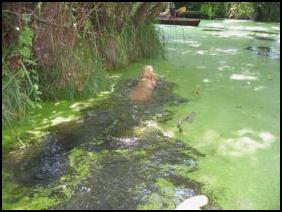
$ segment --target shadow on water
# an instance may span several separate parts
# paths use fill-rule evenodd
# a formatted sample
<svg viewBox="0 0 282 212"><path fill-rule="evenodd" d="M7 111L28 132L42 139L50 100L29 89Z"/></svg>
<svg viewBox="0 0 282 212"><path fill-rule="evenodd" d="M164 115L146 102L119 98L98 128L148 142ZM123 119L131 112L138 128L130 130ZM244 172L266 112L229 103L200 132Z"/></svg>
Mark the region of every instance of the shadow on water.
<svg viewBox="0 0 282 212"><path fill-rule="evenodd" d="M270 37L258 36L254 36L257 40L270 41L277 41L277 39Z"/></svg>
<svg viewBox="0 0 282 212"><path fill-rule="evenodd" d="M279 59L280 57L280 52L270 47L264 46L249 46L245 48L247 50L256 52L256 54L262 56L269 57L273 59Z"/></svg>
<svg viewBox="0 0 282 212"><path fill-rule="evenodd" d="M279 33L280 32L275 32L260 30L240 29L236 28L235 30L241 32L249 32L257 34L255 33L261 33L271 35L278 35ZM212 27L204 26L206 27L202 27L202 31L209 31L214 32L227 31L234 30L227 27ZM261 36L257 36L259 40L261 37Z"/></svg>
<svg viewBox="0 0 282 212"><path fill-rule="evenodd" d="M68 209L136 209L138 205L149 204L153 195L158 208L169 208L168 203L174 204L172 208L181 201L198 193L200 188L199 184L183 176L196 168L196 157L204 156L196 150L180 141L166 136L160 129L151 127L150 124L164 122L172 118L173 113L164 107L170 105L176 105L189 102L189 100L177 96L172 92L174 85L159 79L158 84L152 95L151 99L145 104L139 105L132 102L127 98L132 87L136 85L137 80L128 80L122 81L117 85L113 94L106 100L81 111L82 121L75 121L58 125L49 129L50 133L43 140L40 144L26 151L20 160L16 160L11 164L14 179L21 184L28 186L41 185L45 186L57 180L62 176L70 172L68 158L69 152L76 148L88 152L108 152L103 157L98 158L96 162L90 165L88 177L79 183L74 190L74 194L71 199L58 205L53 208ZM161 184L173 185L170 187ZM167 187L171 190L162 190Z"/></svg>

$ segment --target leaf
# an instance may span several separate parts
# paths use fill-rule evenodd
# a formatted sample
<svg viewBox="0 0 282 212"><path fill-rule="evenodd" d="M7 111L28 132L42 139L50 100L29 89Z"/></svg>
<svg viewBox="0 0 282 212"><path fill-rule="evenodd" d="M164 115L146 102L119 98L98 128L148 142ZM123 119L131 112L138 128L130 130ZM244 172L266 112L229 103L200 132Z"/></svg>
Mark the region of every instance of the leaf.
<svg viewBox="0 0 282 212"><path fill-rule="evenodd" d="M26 47L24 47L20 49L20 54L25 58L30 58L31 54L31 52L30 48Z"/></svg>
<svg viewBox="0 0 282 212"><path fill-rule="evenodd" d="M38 88L38 85L36 84L34 84L34 88L37 92Z"/></svg>
<svg viewBox="0 0 282 212"><path fill-rule="evenodd" d="M36 91L36 92L38 95L43 94L41 91Z"/></svg>
<svg viewBox="0 0 282 212"><path fill-rule="evenodd" d="M27 100L26 100L28 105L32 108L35 108L36 106L36 105L33 101L28 98Z"/></svg>
<svg viewBox="0 0 282 212"><path fill-rule="evenodd" d="M32 30L28 27L24 27L24 28L19 37L20 42L25 45L30 46L32 46L32 42L33 34L34 34Z"/></svg>
<svg viewBox="0 0 282 212"><path fill-rule="evenodd" d="M24 61L26 63L32 65L37 65L37 63L36 62L25 58Z"/></svg>
<svg viewBox="0 0 282 212"><path fill-rule="evenodd" d="M87 19L84 26L83 34L83 38L85 38L86 33L91 30L92 26L91 21L88 19Z"/></svg>

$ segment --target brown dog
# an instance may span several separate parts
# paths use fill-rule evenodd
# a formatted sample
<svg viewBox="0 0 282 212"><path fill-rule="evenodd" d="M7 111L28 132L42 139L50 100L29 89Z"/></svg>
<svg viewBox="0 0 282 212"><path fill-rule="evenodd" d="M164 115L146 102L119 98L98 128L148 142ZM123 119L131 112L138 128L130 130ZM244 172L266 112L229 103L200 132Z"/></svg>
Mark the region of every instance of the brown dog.
<svg viewBox="0 0 282 212"><path fill-rule="evenodd" d="M135 102L140 103L144 102L148 100L153 90L156 85L156 81L153 69L153 67L149 65L145 66L139 77L139 80L137 85L135 86L130 94L130 99Z"/></svg>

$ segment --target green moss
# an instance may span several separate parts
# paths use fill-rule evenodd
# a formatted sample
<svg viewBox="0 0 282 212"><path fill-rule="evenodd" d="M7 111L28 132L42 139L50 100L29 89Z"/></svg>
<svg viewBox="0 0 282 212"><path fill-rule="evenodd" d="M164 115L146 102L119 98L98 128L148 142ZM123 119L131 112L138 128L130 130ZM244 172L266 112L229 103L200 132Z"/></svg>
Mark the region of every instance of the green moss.
<svg viewBox="0 0 282 212"><path fill-rule="evenodd" d="M153 193L147 196L144 201L145 203L141 205L138 206L138 209L143 210L149 210L166 209L168 210L175 209L174 199L175 199L174 185L171 182L164 178L158 178L155 183L158 193Z"/></svg>
<svg viewBox="0 0 282 212"><path fill-rule="evenodd" d="M163 202L161 197L158 193L154 193L152 194L145 199L146 204L141 205L136 209L141 210L152 210L161 209L163 205Z"/></svg>
<svg viewBox="0 0 282 212"><path fill-rule="evenodd" d="M61 180L66 182L70 181L70 184L74 185L79 182L89 174L89 169L90 165L94 166L96 161L100 158L104 156L107 152L106 150L102 152L98 153L94 152L88 152L84 150L77 148L76 148L72 150L68 156L69 160L69 164L71 171L70 173L61 177Z"/></svg>
<svg viewBox="0 0 282 212"><path fill-rule="evenodd" d="M7 173L4 173L4 177L2 176L5 181L5 184L3 184L2 191L2 200L3 204L2 205L2 209L9 210L35 210L46 209L51 206L55 205L58 201L58 199L57 198L50 195L50 190L43 188L38 187L35 193L33 189L33 188L21 186L21 185L15 183L8 180L9 176Z"/></svg>

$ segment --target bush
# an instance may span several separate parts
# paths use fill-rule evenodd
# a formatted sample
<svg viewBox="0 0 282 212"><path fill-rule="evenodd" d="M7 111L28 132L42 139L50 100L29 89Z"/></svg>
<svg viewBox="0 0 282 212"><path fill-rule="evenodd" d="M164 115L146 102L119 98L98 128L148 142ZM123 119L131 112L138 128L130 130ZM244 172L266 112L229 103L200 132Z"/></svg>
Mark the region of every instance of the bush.
<svg viewBox="0 0 282 212"><path fill-rule="evenodd" d="M107 70L118 68L128 65L130 61L146 58L155 57L163 54L163 47L160 41L159 33L155 28L152 21L164 4L158 2L128 3L88 3L82 2L78 3L46 2L35 3L15 2L11 3L7 2L2 4L3 8L2 12L2 50L2 121L9 123L14 120L24 117L29 108L37 106L41 100L62 99L85 98L96 94L107 85L105 78Z"/></svg>
<svg viewBox="0 0 282 212"><path fill-rule="evenodd" d="M225 15L229 18L242 19L254 19L255 13L253 2L227 2L229 3L226 3L227 10L226 8L227 14Z"/></svg>
<svg viewBox="0 0 282 212"><path fill-rule="evenodd" d="M200 8L200 10L203 16L211 19L218 17L216 18L221 18L225 17L225 3L223 2L207 2L203 4L202 4Z"/></svg>
<svg viewBox="0 0 282 212"><path fill-rule="evenodd" d="M38 83L38 77L36 69L37 66L33 58L32 51L31 52L32 45L32 41L34 34L30 27L25 26L19 33L15 41L15 43L7 48L2 48L2 122L6 127L8 123L9 125L15 119L23 118L29 109L38 106L40 101L40 93Z"/></svg>

